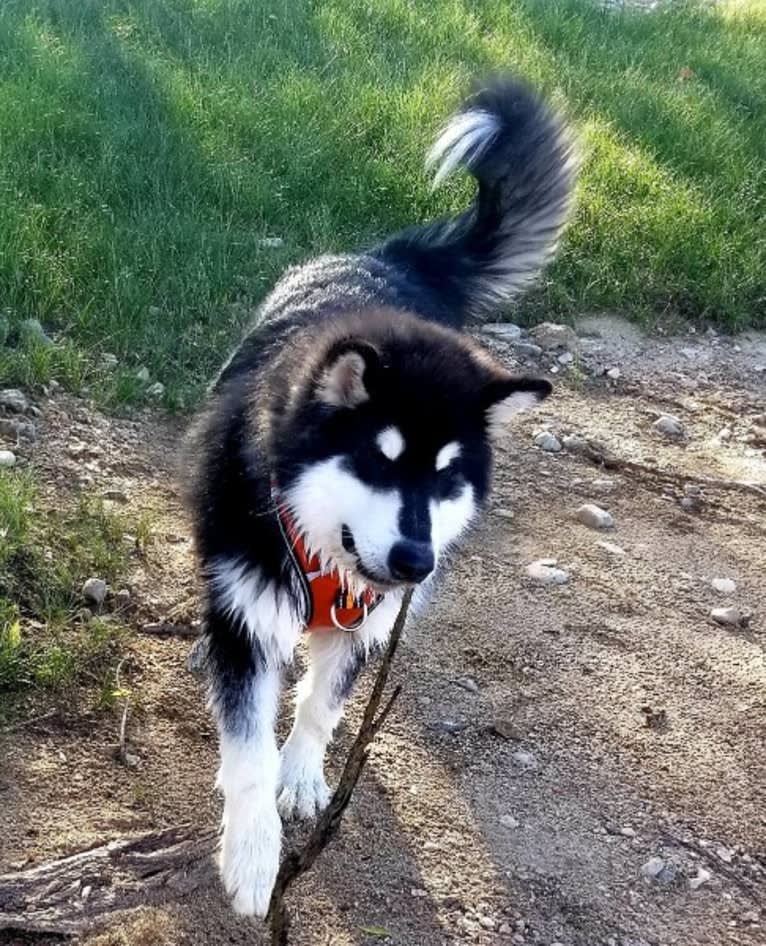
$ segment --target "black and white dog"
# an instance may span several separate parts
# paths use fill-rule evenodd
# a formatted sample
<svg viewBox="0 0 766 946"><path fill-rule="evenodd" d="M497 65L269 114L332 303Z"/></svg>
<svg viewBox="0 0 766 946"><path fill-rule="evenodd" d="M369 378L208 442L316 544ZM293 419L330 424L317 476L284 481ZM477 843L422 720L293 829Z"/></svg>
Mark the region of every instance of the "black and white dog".
<svg viewBox="0 0 766 946"><path fill-rule="evenodd" d="M534 278L554 251L568 213L575 175L571 144L559 119L521 82L501 77L480 88L444 128L428 156L437 184L461 166L479 181L475 203L459 217L406 230L366 254L321 258L289 271L261 306L255 327L223 368L189 440L189 494L206 591L206 637L213 706L219 725L221 764L218 780L225 799L220 865L225 887L239 913L264 915L279 864L282 818L313 816L330 798L323 771L325 751L358 671L387 638L405 587L429 581L447 550L475 517L489 490L492 436L512 415L549 395L547 380L513 376L460 331L469 317L492 314ZM280 754L274 732L281 673L306 627L310 666L299 686L294 726Z"/></svg>

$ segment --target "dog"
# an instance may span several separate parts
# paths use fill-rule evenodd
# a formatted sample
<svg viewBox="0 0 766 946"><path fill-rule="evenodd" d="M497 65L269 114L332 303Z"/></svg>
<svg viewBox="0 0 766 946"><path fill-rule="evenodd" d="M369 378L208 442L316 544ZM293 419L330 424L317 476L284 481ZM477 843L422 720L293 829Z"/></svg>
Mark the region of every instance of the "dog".
<svg viewBox="0 0 766 946"><path fill-rule="evenodd" d="M568 217L576 172L572 143L563 121L522 81L502 75L477 88L440 133L427 158L438 184L461 167L475 178L479 188L471 207L455 218L406 229L365 254L322 257L288 271L260 307L255 325L216 378L187 444L187 492L206 595L204 629L211 702L219 730L221 763L217 781L224 799L219 862L223 883L239 914L265 916L279 864L283 819L313 817L331 797L323 771L325 751L358 672L386 642L406 587L428 588L448 551L476 518L489 491L493 439L517 411L534 406L552 391L546 379L513 376L462 331L470 319L491 316L533 280L553 254ZM298 685L294 725L280 753L274 730L282 673L305 629L310 668Z"/></svg>

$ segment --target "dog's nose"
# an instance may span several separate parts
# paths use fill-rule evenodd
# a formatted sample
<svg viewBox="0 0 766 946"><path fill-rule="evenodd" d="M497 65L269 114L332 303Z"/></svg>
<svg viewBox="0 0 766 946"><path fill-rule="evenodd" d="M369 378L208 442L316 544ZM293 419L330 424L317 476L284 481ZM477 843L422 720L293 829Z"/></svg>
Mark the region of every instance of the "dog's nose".
<svg viewBox="0 0 766 946"><path fill-rule="evenodd" d="M392 547L389 554L389 567L392 577L398 580L417 583L423 580L433 571L435 562L433 550L430 543L406 540L395 543Z"/></svg>

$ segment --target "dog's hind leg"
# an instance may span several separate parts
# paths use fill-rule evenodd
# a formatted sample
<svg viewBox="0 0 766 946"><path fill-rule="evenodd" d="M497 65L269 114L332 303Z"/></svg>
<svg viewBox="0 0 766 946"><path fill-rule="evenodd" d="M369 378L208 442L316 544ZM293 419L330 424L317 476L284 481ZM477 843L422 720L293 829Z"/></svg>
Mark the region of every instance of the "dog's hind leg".
<svg viewBox="0 0 766 946"><path fill-rule="evenodd" d="M265 916L279 864L281 844L281 821L276 804L279 757L274 728L280 684L280 666L267 659L258 638L250 635L245 626L225 613L216 612L214 604L209 610L207 620L207 663L211 685L211 699L219 727L221 764L217 783L224 796L220 865L223 883L238 913Z"/></svg>
<svg viewBox="0 0 766 946"><path fill-rule="evenodd" d="M278 803L281 814L286 818L310 818L323 809L329 801L330 793L324 774L324 760L326 748L339 721L355 680L368 658L379 650L377 644L369 645L359 640L356 635L333 631L319 631L309 634L310 667L297 686L295 721L291 732L282 749Z"/></svg>

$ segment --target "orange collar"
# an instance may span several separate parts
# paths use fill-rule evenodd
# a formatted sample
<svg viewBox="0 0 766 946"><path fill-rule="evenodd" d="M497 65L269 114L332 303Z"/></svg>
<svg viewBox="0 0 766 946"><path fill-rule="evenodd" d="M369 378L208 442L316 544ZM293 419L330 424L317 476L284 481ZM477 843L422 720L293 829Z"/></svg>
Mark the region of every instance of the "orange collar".
<svg viewBox="0 0 766 946"><path fill-rule="evenodd" d="M278 523L298 578L303 599L304 627L307 631L336 628L341 631L352 632L361 628L365 623L370 612L382 602L384 596L368 588L360 595L355 596L346 588L338 570L323 571L318 555L308 555L303 536L299 531L274 480L272 486L272 498L275 503Z"/></svg>

